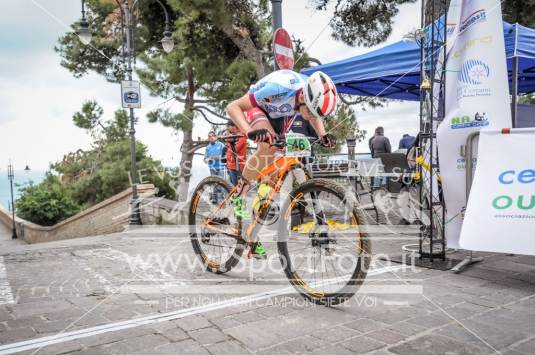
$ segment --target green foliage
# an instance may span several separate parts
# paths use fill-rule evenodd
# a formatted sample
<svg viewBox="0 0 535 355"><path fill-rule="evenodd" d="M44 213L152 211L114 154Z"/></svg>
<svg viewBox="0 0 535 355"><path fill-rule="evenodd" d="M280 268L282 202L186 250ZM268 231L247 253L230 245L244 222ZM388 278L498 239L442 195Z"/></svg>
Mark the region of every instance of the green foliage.
<svg viewBox="0 0 535 355"><path fill-rule="evenodd" d="M358 143L366 137L366 130L362 130L359 128L356 111L349 106L343 104L338 107L336 114L332 117L324 121L326 132L333 134L337 140L336 148L332 149L321 147L316 148L316 152L320 154L326 154L336 152L340 152L342 147L346 144L346 138L351 135L352 135L356 138Z"/></svg>
<svg viewBox="0 0 535 355"><path fill-rule="evenodd" d="M18 216L34 223L46 226L50 226L77 213L80 209L80 206L73 198L70 190L65 188L60 182L56 176L48 174L43 182L37 185L31 184L21 189L21 196L16 202Z"/></svg>
<svg viewBox="0 0 535 355"><path fill-rule="evenodd" d="M80 150L65 155L62 161L51 165L51 171L43 182L22 188L22 196L17 202L17 212L20 217L42 225L52 225L116 194L130 188L130 140L128 134L128 114L123 110L116 111L112 120L106 121L102 119L104 113L101 107L94 101L86 101L81 110L73 115L73 121L75 125L87 131L93 138L92 149L85 151ZM146 146L138 141L136 145L136 157L139 183L153 183L158 189L158 196L174 199L176 186L172 175L164 169L160 162L151 158Z"/></svg>
<svg viewBox="0 0 535 355"><path fill-rule="evenodd" d="M356 0L338 1L340 0L308 0L317 10L326 10L330 4L334 3L334 14L330 25L332 29L332 36L335 40L339 40L351 46L373 46L385 41L392 32L392 23L393 19L399 12L398 6L407 3L411 3L416 0L370 0L366 1Z"/></svg>
<svg viewBox="0 0 535 355"><path fill-rule="evenodd" d="M518 23L524 26L529 27L535 27L535 0L504 0L502 3L502 7L503 19L508 22L513 23Z"/></svg>
<svg viewBox="0 0 535 355"><path fill-rule="evenodd" d="M94 139L91 150L85 151L79 151L75 154L68 155L62 161L52 165L53 170L61 174L63 180L69 187L75 200L85 207L93 205L126 189L131 185L129 177L131 160L130 153L129 120L127 112L123 110L117 110L111 120L103 121L103 109L94 101L87 101L83 105L81 110L73 115L73 121L76 126L86 130ZM136 159L138 172L143 172L145 182L154 184L159 190L158 195L170 198L175 198L171 177L165 173L162 164L149 156L147 148L143 143L136 141Z"/></svg>

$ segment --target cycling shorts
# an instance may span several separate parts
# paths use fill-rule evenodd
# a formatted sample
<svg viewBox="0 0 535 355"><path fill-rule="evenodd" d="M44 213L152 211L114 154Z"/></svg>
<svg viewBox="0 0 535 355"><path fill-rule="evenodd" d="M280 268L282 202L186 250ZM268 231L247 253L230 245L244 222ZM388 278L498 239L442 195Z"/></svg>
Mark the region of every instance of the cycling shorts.
<svg viewBox="0 0 535 355"><path fill-rule="evenodd" d="M256 107L251 109L250 109L245 112L245 117L252 129L257 129L257 125L261 122L266 122L270 124L276 134L281 135L281 136L285 134L293 121L293 118L284 118L272 119L268 118L264 112L260 108Z"/></svg>

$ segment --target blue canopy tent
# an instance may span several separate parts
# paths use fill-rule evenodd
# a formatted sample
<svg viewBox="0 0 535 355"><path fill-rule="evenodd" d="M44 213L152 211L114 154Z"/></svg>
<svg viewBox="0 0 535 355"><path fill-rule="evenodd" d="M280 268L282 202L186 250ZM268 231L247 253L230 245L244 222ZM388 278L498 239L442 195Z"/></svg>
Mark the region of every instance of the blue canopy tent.
<svg viewBox="0 0 535 355"><path fill-rule="evenodd" d="M395 99L419 101L420 97L420 46L414 41L400 41L362 55L331 63L304 69L302 73L308 75L319 70L323 71L333 79L340 93L362 96L376 96ZM535 30L520 25L503 22L506 57L509 74L510 91L514 97L513 102L516 102L516 95L535 92ZM513 117L516 117L516 105L513 105Z"/></svg>

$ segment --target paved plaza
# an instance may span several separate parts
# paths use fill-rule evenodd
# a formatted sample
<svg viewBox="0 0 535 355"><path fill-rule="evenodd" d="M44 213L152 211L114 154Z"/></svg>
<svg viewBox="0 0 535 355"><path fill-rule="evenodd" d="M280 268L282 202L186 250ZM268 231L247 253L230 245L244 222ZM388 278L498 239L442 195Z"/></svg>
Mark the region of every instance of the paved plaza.
<svg viewBox="0 0 535 355"><path fill-rule="evenodd" d="M79 354L164 353L212 354L323 353L331 354L362 353L385 354L535 354L535 257L479 253L486 259L460 273L405 266L376 259L365 284L350 302L333 308L312 305L293 293L282 273L262 266L278 259L270 258L266 261L246 260L236 269L225 275L211 274L189 264L195 259L187 234L177 235L164 230L143 229L118 234L31 245L3 241L0 259L0 353L52 354L69 353ZM374 235L374 254L398 255L401 245L414 242L415 234L388 234L396 229L392 227ZM266 241L269 255L277 256L273 245ZM5 240L10 233L1 233Z"/></svg>

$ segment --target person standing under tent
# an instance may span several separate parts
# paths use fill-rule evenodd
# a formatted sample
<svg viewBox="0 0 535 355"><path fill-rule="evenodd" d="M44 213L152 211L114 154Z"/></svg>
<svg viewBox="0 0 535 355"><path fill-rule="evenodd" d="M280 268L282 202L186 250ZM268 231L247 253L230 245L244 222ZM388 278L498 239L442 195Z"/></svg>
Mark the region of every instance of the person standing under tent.
<svg viewBox="0 0 535 355"><path fill-rule="evenodd" d="M369 139L369 147L371 154L372 158L377 158L381 154L387 153L391 153L391 146L390 142L388 138L384 136L384 129L382 126L378 126L375 130L375 135ZM374 188L382 186L386 183L386 178L374 178L372 184Z"/></svg>
<svg viewBox="0 0 535 355"><path fill-rule="evenodd" d="M384 136L384 129L382 126L378 126L375 130L374 136L370 138L369 143L369 147L372 157L372 158L376 158L380 154L391 153L391 146L390 142L388 138Z"/></svg>
<svg viewBox="0 0 535 355"><path fill-rule="evenodd" d="M417 138L408 134L403 134L403 136L399 142L398 150L399 149L410 149L413 145L416 139Z"/></svg>

